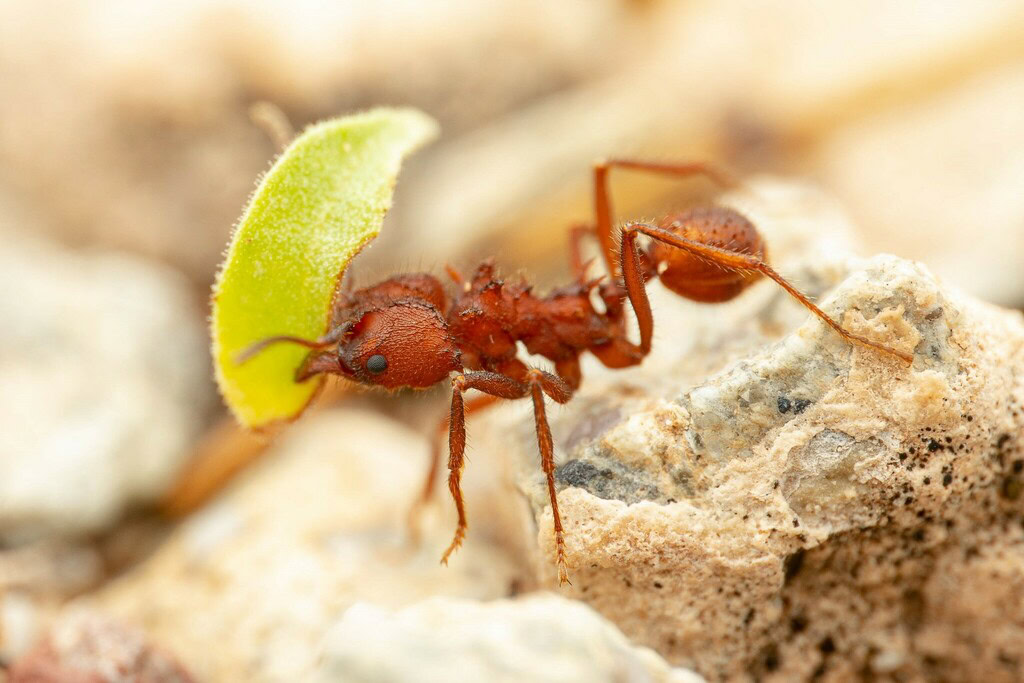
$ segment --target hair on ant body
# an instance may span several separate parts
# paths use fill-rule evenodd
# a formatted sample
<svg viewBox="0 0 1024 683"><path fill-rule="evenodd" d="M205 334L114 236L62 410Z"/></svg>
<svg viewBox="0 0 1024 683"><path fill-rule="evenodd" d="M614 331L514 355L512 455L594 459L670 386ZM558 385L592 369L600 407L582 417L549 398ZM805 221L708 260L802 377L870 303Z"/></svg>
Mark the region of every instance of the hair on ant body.
<svg viewBox="0 0 1024 683"><path fill-rule="evenodd" d="M493 262L485 261L468 280L450 267L446 268L458 291L450 297L436 276L422 273L399 275L362 289L337 294L327 334L315 341L282 335L258 342L241 355L241 362L273 343L290 342L312 349L295 376L298 382L323 373L338 375L355 382L389 389L429 387L451 378L451 412L440 422L428 476L416 506L430 499L441 460L440 438L447 430L449 447L448 484L459 517L453 539L441 558L443 564L462 543L468 527L460 484L466 443L465 416L503 399L531 398L540 455L552 509L559 583L569 583L563 529L555 490L553 442L545 411L545 398L565 404L582 382L579 357L586 350L611 369L639 365L652 348L653 320L645 284L657 276L669 290L697 302L716 303L731 300L763 276L773 280L846 340L911 363L913 356L846 331L766 263L764 241L754 225L737 210L720 206L698 207L670 215L656 224L628 221L617 234L613 228L607 176L611 167L626 168L674 176L704 175L726 187L734 181L705 163L664 164L630 160L610 160L594 165L595 225L577 226L570 233L570 260L575 282L538 297L525 282L509 283L495 277ZM582 240L596 236L610 277L588 279L581 253ZM554 374L527 366L517 355L519 341L532 354L543 356L554 363ZM639 344L629 340L625 307L627 299L639 324ZM597 311L590 299L594 289L605 307ZM463 394L472 388L483 394L466 401ZM641 250L639 237L649 238L649 244Z"/></svg>

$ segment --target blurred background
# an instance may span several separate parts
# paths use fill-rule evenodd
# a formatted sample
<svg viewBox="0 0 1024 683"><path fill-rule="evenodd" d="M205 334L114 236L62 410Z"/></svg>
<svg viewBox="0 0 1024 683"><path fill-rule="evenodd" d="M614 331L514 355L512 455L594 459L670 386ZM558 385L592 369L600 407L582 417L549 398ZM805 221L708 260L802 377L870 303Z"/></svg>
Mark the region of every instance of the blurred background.
<svg viewBox="0 0 1024 683"><path fill-rule="evenodd" d="M263 640L276 611L221 656L188 652L190 621L144 608L150 597L190 571L195 545L268 530L226 513L216 491L272 439L242 434L228 419L212 383L205 325L210 287L234 222L277 147L251 113L261 101L277 107L297 130L321 118L380 105L414 105L442 122L442 138L406 164L383 236L351 266L357 284L405 269L470 268L487 256L545 286L566 277L568 225L591 218L590 162L601 156L712 160L746 174L769 172L808 178L839 199L859 227L863 253L888 252L922 261L947 281L1001 306L1024 307L1024 5L1014 0L939 1L837 0L827 3L774 0L519 0L351 2L192 0L170 4L127 1L11 0L0 4L0 411L0 659L9 663L30 650L71 600L85 596L153 632L201 679L289 680L321 640L328 614L276 649ZM444 394L392 398L341 391L332 398L364 421L391 419L412 456L393 464L412 489L426 464L426 435L443 409ZM443 592L493 598L522 590L518 553L485 548L465 572L487 571L489 578L444 579L408 596ZM654 216L709 190L622 172L614 178L618 216ZM256 596L269 587L293 616L295 605L284 584L305 596L310 586L274 580L242 595ZM257 511L275 490L250 472L240 495ZM325 492L324 516L349 514L344 495ZM195 538L178 531L179 520L206 504ZM335 607L365 596L351 583L331 590ZM230 632L245 598L216 618ZM317 448L350 438L331 427ZM232 568L248 555L225 554Z"/></svg>

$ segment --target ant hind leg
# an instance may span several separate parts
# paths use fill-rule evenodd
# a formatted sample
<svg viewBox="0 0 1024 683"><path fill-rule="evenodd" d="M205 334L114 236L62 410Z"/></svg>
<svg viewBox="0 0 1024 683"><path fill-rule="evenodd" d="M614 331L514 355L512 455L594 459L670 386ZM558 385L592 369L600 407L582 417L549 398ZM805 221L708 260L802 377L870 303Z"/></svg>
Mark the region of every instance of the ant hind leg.
<svg viewBox="0 0 1024 683"><path fill-rule="evenodd" d="M639 264L639 252L636 242L637 236L642 234L663 243L680 249L702 260L711 262L728 271L755 272L767 277L775 282L848 342L879 351L895 357L909 365L913 363L913 355L892 348L848 331L823 311L758 256L722 248L690 240L664 228L644 223L632 222L622 228L621 259L624 279L628 296L636 314L641 333L641 345L645 350L649 349L653 326L653 320Z"/></svg>
<svg viewBox="0 0 1024 683"><path fill-rule="evenodd" d="M704 162L674 163L665 163L626 159L609 159L593 164L594 207L596 223L596 230L609 273L614 276L619 274L618 254L613 223L611 199L608 178L609 171L613 168L621 168L642 171L654 174L684 178L696 175L702 175L724 187L734 187L738 182L724 171Z"/></svg>

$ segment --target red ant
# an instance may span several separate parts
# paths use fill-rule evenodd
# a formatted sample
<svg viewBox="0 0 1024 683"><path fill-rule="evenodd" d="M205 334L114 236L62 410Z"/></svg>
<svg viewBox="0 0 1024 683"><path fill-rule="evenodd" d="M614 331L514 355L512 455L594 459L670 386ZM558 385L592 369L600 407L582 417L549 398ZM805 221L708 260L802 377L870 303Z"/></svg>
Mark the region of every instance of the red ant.
<svg viewBox="0 0 1024 683"><path fill-rule="evenodd" d="M464 416L502 399L532 398L538 443L552 509L559 582L568 583L564 537L555 488L553 442L545 411L545 395L559 404L568 402L581 382L579 355L588 350L610 369L638 365L650 351L654 321L644 285L657 275L666 288L695 301L713 303L728 301L764 275L777 283L846 340L912 362L913 356L846 331L765 262L765 245L754 225L738 211L720 206L694 208L669 216L656 225L628 221L617 240L613 228L606 175L613 166L676 176L703 174L726 188L736 183L706 164L664 164L627 160L610 160L594 165L596 226L580 226L571 231L570 252L575 282L540 297L524 282L508 283L494 277L493 262L483 262L469 281L448 266L447 273L460 289L450 300L438 279L430 274L399 275L358 291L337 294L327 334L315 341L286 336L269 337L246 350L241 361L275 342L292 342L313 349L295 376L299 383L319 373L335 374L356 382L388 389L431 387L453 375L450 415L440 423L439 438L447 426L449 443L448 484L459 516L454 538L441 559L444 564L465 538L467 523L460 485L466 440ZM588 280L580 249L582 238L596 233L610 277ZM517 342L554 363L555 374L530 367L517 357ZM418 504L430 499L440 460L440 444L435 444L428 478ZM624 302L629 299L639 326L640 344L628 340ZM595 309L589 297L595 288L605 307L604 313ZM473 388L484 394L465 403L462 394ZM637 246L640 235L651 239L644 251Z"/></svg>

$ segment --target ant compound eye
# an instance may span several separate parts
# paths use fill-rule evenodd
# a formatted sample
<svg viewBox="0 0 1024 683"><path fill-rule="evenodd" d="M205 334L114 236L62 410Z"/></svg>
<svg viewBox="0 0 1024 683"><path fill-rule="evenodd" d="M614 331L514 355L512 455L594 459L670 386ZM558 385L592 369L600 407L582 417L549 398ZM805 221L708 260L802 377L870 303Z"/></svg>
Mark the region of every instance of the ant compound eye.
<svg viewBox="0 0 1024 683"><path fill-rule="evenodd" d="M367 361L365 366L368 371L374 374L379 374L385 371L388 367L388 362L384 355L378 354L373 354Z"/></svg>

